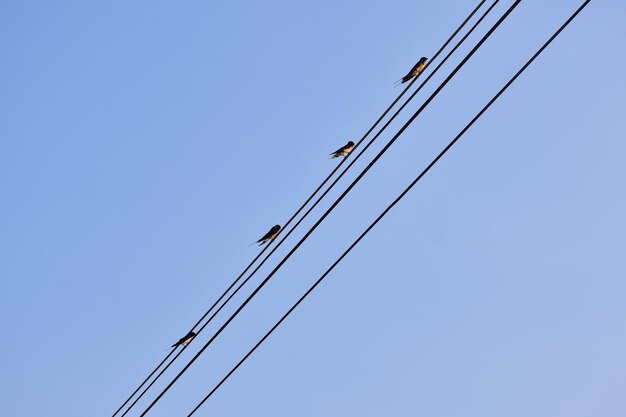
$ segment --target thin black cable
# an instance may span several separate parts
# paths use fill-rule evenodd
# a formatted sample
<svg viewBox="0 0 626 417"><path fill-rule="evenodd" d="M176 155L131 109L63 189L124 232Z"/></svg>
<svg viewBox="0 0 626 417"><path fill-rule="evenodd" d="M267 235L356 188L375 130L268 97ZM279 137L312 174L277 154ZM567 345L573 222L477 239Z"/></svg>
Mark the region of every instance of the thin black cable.
<svg viewBox="0 0 626 417"><path fill-rule="evenodd" d="M250 274L235 290L213 314L204 325L199 328L198 335L212 320L230 301L239 291L255 274L290 235L320 202L367 149L380 135L384 131L400 112L432 77L467 38L499 1L495 0L491 7L487 10L468 32L455 46L451 51L429 76L417 89L403 105L394 114L379 131L374 138L369 141L365 148L361 149L360 153L356 157L352 159L350 163L316 201L274 247L270 253L262 260ZM157 377L147 389L151 388L150 387L178 356L182 350L166 367ZM449 42L448 40L444 45L434 56L434 60ZM361 143L371 131L371 130L355 145L354 150Z"/></svg>
<svg viewBox="0 0 626 417"><path fill-rule="evenodd" d="M214 303L195 324L192 329L192 332L199 323L203 320L240 280L253 265L276 239L287 227L337 171L345 161L350 154L348 154L330 173L280 230L276 238L271 241L250 263L244 270L230 285ZM235 290L213 314L201 328L196 332L196 336L200 334L204 329L213 319L228 303L277 249L291 233L308 214L310 209L300 220L280 241L249 276ZM177 354L161 371L154 379L130 405L127 409L120 417L124 417L149 390L163 374L177 359L187 347L188 345L182 348ZM417 79L413 79L397 97L354 147L354 150L380 122L407 91ZM112 416L113 417L120 411L162 365L172 355L172 350L166 357L151 373Z"/></svg>
<svg viewBox="0 0 626 417"><path fill-rule="evenodd" d="M272 243L271 240L248 265L243 271L212 305L196 323L192 326L190 331L194 331L195 329L213 309L235 285L264 253ZM112 417L115 417L120 411L150 379L178 348L176 345L165 357L139 385L113 414ZM128 408L121 417L124 417L137 402L163 373L162 371L155 379ZM180 354L189 345L185 345L179 352L172 361L176 359Z"/></svg>
<svg viewBox="0 0 626 417"><path fill-rule="evenodd" d="M114 413L112 417L115 417L120 411L133 397L143 386L156 372L167 360L170 356L174 353L175 349L172 349L158 365L154 369L143 381Z"/></svg>
<svg viewBox="0 0 626 417"><path fill-rule="evenodd" d="M249 264L244 270L229 286L194 325L191 330L192 332L196 328L241 279L263 254L276 239L299 214L323 187L344 163L351 154L347 154L337 165L285 224L274 239L267 244L263 249ZM252 273L229 297L196 333L196 337L203 330L239 290L276 250L289 235L297 226L296 224L289 232L274 248L266 257L262 262ZM388 107L354 147L353 150L361 143L382 120L411 87L418 78L414 78ZM177 354L159 373L156 377L144 390L127 409L120 417L124 417L147 392L160 377L176 360L189 345L182 347ZM125 401L112 416L113 417L124 407L171 355L175 351L172 350ZM307 213L301 220L309 214Z"/></svg>
<svg viewBox="0 0 626 417"><path fill-rule="evenodd" d="M435 69L418 87L396 112L392 116L378 132L354 158L352 159L350 163L318 198L292 228L273 249L257 266L251 273L239 286L214 314L211 318L218 314L221 310L255 274L265 263L271 256L299 225L333 188L352 166L386 129L406 106L424 86L437 72L449 58L471 34L500 0L496 0L489 8L476 22L473 26L438 65ZM365 138L364 136L355 146L353 150L350 154L352 154L357 147ZM443 49L443 46L435 55L433 59L436 59Z"/></svg>
<svg viewBox="0 0 626 417"><path fill-rule="evenodd" d="M192 411L187 417L191 417L212 395L239 367L273 332L326 277L362 239L420 180L447 152L471 127L527 68L561 32L587 5L592 0L586 0L579 8L552 36L533 56L481 110L462 130L414 180L370 225L326 271L298 300L281 318L229 372L203 399Z"/></svg>
<svg viewBox="0 0 626 417"><path fill-rule="evenodd" d="M234 286L263 254L274 241L270 241L249 264L244 270L220 296L214 303L193 326L190 331L193 331ZM115 417L120 411L159 369L170 357L178 348L176 345L143 381L115 412L111 417ZM182 353L189 345L185 345L179 350L177 354L144 390L126 410L120 417L124 417L143 396L167 369Z"/></svg>
<svg viewBox="0 0 626 417"><path fill-rule="evenodd" d="M193 326L190 331L194 330L237 283L268 248L271 241L262 250L249 264L244 270L229 286L214 303ZM331 178L346 160L347 156L343 158L331 172L284 225L279 232L277 236L285 229L313 198L319 191ZM382 120L414 83L417 80L415 79L410 82L366 133L361 140L362 141ZM146 378L113 414L113 417L120 411L155 373L171 355L174 351L173 349ZM480 4L484 3L487 0L483 0ZM359 145L356 143L355 148ZM133 407L131 405L129 409ZM125 412L122 416L126 414Z"/></svg>
<svg viewBox="0 0 626 417"><path fill-rule="evenodd" d="M337 179L280 241L261 263L209 319L200 329L197 333L198 335L206 326L258 270L308 215L312 210L334 186L339 181ZM192 332L198 326L224 297L236 284L265 251L270 246L266 246L243 271L194 325L191 330ZM436 59L482 6L486 0L482 0L457 28L429 61L424 70ZM338 170L352 153L342 160L286 223L279 233L280 235L294 219ZM356 144L353 148L353 152L376 127L416 81L416 76L406 87ZM177 354L135 400L120 417L124 417L169 367L180 356L187 346L184 346ZM175 351L171 351L166 357L150 374L128 398L113 415L113 417L121 410L155 373L171 355ZM345 170L340 175L339 179L344 175L373 141L370 141ZM466 39L469 35L499 0L496 0L487 12L478 21L462 40ZM384 128L378 131L377 138L392 121L388 121ZM451 52L433 72L434 74L449 57ZM393 116L391 120L395 119L399 112L398 110ZM425 82L418 87L418 91L424 86ZM463 40L452 50L455 51ZM405 107L409 100L401 108ZM415 96L413 92L411 99ZM431 78L433 73L427 80Z"/></svg>
<svg viewBox="0 0 626 417"><path fill-rule="evenodd" d="M499 1L495 0L491 7L487 10L468 32L456 45L451 51L422 84L414 91L410 97L394 114L359 153L322 194L318 198L292 228L282 238L274 247L270 253L262 260L250 274L235 290L213 314L205 324L200 329L201 332L209 323L228 303L238 292L255 274L290 235L332 189L343 176L398 115L421 89L432 77L467 38ZM366 138L367 134L354 146L350 156L361 142ZM449 42L449 41L435 54L434 59L437 57ZM415 78L412 82L416 81Z"/></svg>
<svg viewBox="0 0 626 417"><path fill-rule="evenodd" d="M396 134L359 175L311 228L260 284L237 309L179 373L174 378L144 411L140 416L143 417L151 409L188 369L215 339L222 332L247 304L263 287L291 256L313 232L360 180L415 119L439 93L491 35L518 5L522 0L516 0L509 8L481 39L478 43L458 65L452 72Z"/></svg>
<svg viewBox="0 0 626 417"><path fill-rule="evenodd" d="M305 213L273 249L256 267L250 274L221 305L198 331L198 335L213 319L247 283L281 245L309 214L321 201L343 176L398 115L423 87L436 73L471 34L482 21L486 17L500 0L496 0L489 8L476 22L464 36L438 65L435 69L422 84L418 87L401 107L394 114L378 132L349 164L316 201ZM178 357L182 353L182 349L156 377L152 382L121 417L123 417L151 387ZM449 42L447 42L434 56L430 62L434 61ZM355 145L355 149L363 140L365 136Z"/></svg>
<svg viewBox="0 0 626 417"><path fill-rule="evenodd" d="M261 252L255 257L236 280L230 285L207 311L192 327L190 331L194 331L197 326L223 298L237 282L252 266L262 255L266 251L269 246L265 246ZM178 348L176 345L151 372L113 414L112 417L115 417L121 410L136 394ZM155 379L129 407L122 415L121 417L125 416L130 410L162 373L162 371ZM180 355L180 353L188 346L186 345L180 350L178 355L173 360ZM268 245L272 243L270 241Z"/></svg>

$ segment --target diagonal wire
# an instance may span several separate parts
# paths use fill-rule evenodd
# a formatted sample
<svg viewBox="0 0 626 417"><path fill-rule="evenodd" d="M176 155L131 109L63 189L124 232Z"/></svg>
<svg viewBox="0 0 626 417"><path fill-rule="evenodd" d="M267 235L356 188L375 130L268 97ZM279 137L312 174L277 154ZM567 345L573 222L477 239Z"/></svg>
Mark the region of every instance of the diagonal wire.
<svg viewBox="0 0 626 417"><path fill-rule="evenodd" d="M331 184L318 198L298 221L289 232L286 233L274 248L257 266L251 273L236 289L222 305L215 312L209 321L222 310L225 306L265 263L278 248L291 234L310 213L324 198L343 177L352 166L386 129L406 106L424 86L437 72L450 57L463 43L489 13L500 0L496 0L489 8L476 22L470 29L422 83L417 88L396 112L392 116L369 142L360 151L351 161L349 165L339 174ZM438 56L443 49L441 49L435 54L434 59ZM365 137L356 144L354 150L363 140Z"/></svg>
<svg viewBox="0 0 626 417"><path fill-rule="evenodd" d="M174 353L179 348L177 346L171 349L165 357L150 373L131 394L111 416L115 417L122 409L137 393L148 381ZM241 274L222 294L200 319L193 326L190 331L194 331L198 325L223 298L237 282L252 266L262 255L267 249L272 242L269 242L268 246L265 246L261 252L254 258ZM129 407L122 415L121 417L125 416L136 403L139 400L162 373L162 371L155 379ZM173 359L174 361L187 346L188 345L182 347L177 356Z"/></svg>
<svg viewBox="0 0 626 417"><path fill-rule="evenodd" d="M479 112L461 131L431 162L409 185L368 227L348 248L300 298L239 362L228 373L203 399L187 416L191 417L213 394L239 367L273 332L327 276L344 258L376 225L421 179L452 147L511 85L533 62L588 4L592 0L586 0L569 18L526 63L483 108Z"/></svg>
<svg viewBox="0 0 626 417"><path fill-rule="evenodd" d="M522 0L515 0L511 6L506 11L448 76L396 134L339 197L312 227L259 285L226 321L209 340L151 403L142 413L141 417L145 416L149 411L177 381L218 336L241 311L303 243L333 210L388 149L415 119L430 103L456 74L500 25L519 4Z"/></svg>
<svg viewBox="0 0 626 417"><path fill-rule="evenodd" d="M362 151L353 159L349 165L314 204L280 241L249 276L230 296L197 332L198 335L206 326L258 270L308 215L312 210L334 186L338 181L370 145L374 141L370 141ZM269 248L268 244L250 263L194 325L191 329L192 332L206 318L263 254ZM334 169L284 225L279 234L286 229L295 218L339 169L350 155L349 153ZM425 69L436 59L482 6L486 0L482 0L457 28L426 65ZM355 145L353 152L377 126L417 80L415 77L383 113L378 119ZM161 371L120 417L124 417L180 355L188 346L183 346L176 355ZM172 355L176 349L173 349L134 391L112 416L113 417L125 406ZM496 0L487 13L485 13L468 33L463 40L470 34L499 0ZM398 110L392 118L376 135L377 138L398 114ZM449 57L451 52L434 71L435 73ZM424 86L425 82L418 87L418 91ZM411 99L415 96L416 92L411 95ZM405 107L409 100L400 108ZM459 43L454 49L458 49ZM432 74L427 80L431 78Z"/></svg>

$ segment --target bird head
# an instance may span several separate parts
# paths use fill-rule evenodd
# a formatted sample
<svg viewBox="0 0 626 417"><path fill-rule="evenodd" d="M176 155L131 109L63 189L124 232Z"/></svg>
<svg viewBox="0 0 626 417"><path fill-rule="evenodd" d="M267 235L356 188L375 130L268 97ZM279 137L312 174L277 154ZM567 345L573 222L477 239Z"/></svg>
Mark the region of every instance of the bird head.
<svg viewBox="0 0 626 417"><path fill-rule="evenodd" d="M354 142L353 141L349 141L347 145L349 146L347 147L352 147L354 146Z"/></svg>

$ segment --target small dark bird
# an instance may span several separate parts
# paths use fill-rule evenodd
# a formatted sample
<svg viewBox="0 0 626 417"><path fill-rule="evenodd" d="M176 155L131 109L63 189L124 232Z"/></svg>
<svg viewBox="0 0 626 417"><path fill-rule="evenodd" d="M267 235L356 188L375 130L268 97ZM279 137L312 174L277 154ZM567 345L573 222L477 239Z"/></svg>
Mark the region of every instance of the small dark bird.
<svg viewBox="0 0 626 417"><path fill-rule="evenodd" d="M408 82L410 80L415 77L418 77L424 69L426 65L427 59L426 57L421 57L417 64L410 70L408 74L403 77L399 82L401 84Z"/></svg>
<svg viewBox="0 0 626 417"><path fill-rule="evenodd" d="M354 142L350 141L348 143L334 152L330 154L331 158L334 159L343 156L347 156L353 149L355 145Z"/></svg>
<svg viewBox="0 0 626 417"><path fill-rule="evenodd" d="M259 243L259 247L260 246L272 240L277 236L279 231L281 230L281 226L279 225L275 225L262 237L256 242L254 243Z"/></svg>
<svg viewBox="0 0 626 417"><path fill-rule="evenodd" d="M180 339L173 345L170 347L177 347L181 345L183 346L187 346L193 339L196 335L196 333L192 331L189 331L185 336Z"/></svg>

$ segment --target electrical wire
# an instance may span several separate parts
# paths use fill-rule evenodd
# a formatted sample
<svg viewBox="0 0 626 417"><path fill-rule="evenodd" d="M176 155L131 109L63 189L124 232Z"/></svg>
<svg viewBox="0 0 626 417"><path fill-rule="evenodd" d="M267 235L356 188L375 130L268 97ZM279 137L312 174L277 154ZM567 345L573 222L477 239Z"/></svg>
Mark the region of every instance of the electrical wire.
<svg viewBox="0 0 626 417"><path fill-rule="evenodd" d="M398 132L366 167L313 226L309 230L301 239L270 273L226 321L209 340L151 403L142 413L141 417L145 416L148 412L178 380L217 337L241 311L303 243L353 188L415 119L430 103L482 45L519 4L522 0L515 0L511 6L507 10L455 68L452 72L439 86Z"/></svg>
<svg viewBox="0 0 626 417"><path fill-rule="evenodd" d="M239 367L273 332L328 275L345 257L376 225L423 177L454 145L472 126L491 106L515 81L553 41L588 4L592 0L586 0L568 19L526 63L477 114L461 131L429 164L409 185L365 230L300 298L262 338L255 345L200 402L187 416L191 417L213 394Z"/></svg>
<svg viewBox="0 0 626 417"><path fill-rule="evenodd" d="M212 320L219 312L271 256L308 215L312 210L334 186L338 181L370 145L374 141L370 141L367 145L341 174L325 192L281 240L250 275L231 295L200 329L196 334L196 337ZM229 286L195 324L190 331L194 331L199 324L205 319L257 261L269 247L269 243L250 263L244 270ZM331 172L285 224L279 232L279 236L290 224L339 169L345 162L350 155L349 153ZM417 80L417 77L412 80L355 145L351 153L355 150L378 125ZM470 13L441 47L427 64L424 70L436 59L482 6L486 0L482 0ZM124 417L147 392L161 376L176 360L189 345L181 347L176 355L162 370L126 410L120 417ZM115 412L112 417L116 416L121 410L125 406L172 355L176 349L173 349L142 382ZM483 15L468 33L463 40L470 34L499 0L496 0L487 13ZM398 114L399 114L398 110L389 122L377 133L377 138ZM433 73L446 61L451 54L448 55ZM425 82L418 87L418 91L424 86ZM400 108L405 107L410 99ZM454 50L461 44L458 43ZM413 92L411 99L415 96Z"/></svg>

